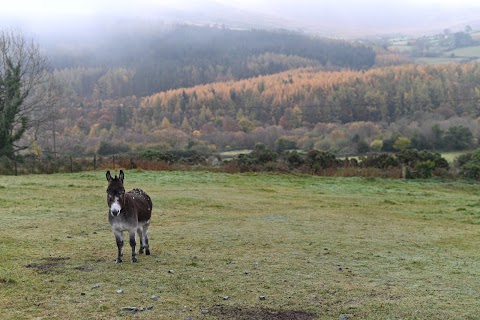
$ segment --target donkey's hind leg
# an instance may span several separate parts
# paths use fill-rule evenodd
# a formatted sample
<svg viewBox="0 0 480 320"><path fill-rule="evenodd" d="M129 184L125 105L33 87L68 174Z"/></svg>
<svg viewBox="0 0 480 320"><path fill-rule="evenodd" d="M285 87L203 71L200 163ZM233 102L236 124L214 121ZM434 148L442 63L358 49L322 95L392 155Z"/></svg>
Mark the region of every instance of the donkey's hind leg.
<svg viewBox="0 0 480 320"><path fill-rule="evenodd" d="M129 240L132 251L132 262L137 262L136 254L135 249L136 244L135 235L136 235L135 230L129 230Z"/></svg>
<svg viewBox="0 0 480 320"><path fill-rule="evenodd" d="M140 243L140 247L139 254L143 254L144 252L145 247L145 243L143 229L142 227L138 227L137 230L138 236L139 234Z"/></svg>
<svg viewBox="0 0 480 320"><path fill-rule="evenodd" d="M139 253L144 253L144 250L146 255L150 255L149 245L148 240L148 233L149 223L147 223L140 227L137 230L137 231L139 235L141 243L141 247Z"/></svg>

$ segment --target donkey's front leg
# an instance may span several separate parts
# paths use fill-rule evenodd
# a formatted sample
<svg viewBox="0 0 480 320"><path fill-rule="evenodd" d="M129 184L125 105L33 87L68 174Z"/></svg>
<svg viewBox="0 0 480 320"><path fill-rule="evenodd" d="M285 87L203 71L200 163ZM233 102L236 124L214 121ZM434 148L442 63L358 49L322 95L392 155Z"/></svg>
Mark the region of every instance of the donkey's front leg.
<svg viewBox="0 0 480 320"><path fill-rule="evenodd" d="M136 254L135 249L136 244L135 235L135 229L133 230L129 230L129 241L132 251L132 262L137 262Z"/></svg>
<svg viewBox="0 0 480 320"><path fill-rule="evenodd" d="M123 233L122 231L114 230L114 233L116 241L118 252L116 263L120 263L122 262L123 248L124 243L123 238Z"/></svg>

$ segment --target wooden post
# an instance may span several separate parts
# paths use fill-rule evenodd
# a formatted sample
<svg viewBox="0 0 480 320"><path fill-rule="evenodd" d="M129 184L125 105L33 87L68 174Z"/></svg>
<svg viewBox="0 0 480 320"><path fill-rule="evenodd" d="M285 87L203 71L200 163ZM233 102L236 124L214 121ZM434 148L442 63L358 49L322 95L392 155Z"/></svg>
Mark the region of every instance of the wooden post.
<svg viewBox="0 0 480 320"><path fill-rule="evenodd" d="M73 172L73 164L72 157L70 154L70 170L72 174Z"/></svg>
<svg viewBox="0 0 480 320"><path fill-rule="evenodd" d="M93 167L95 171L96 169L96 155L94 155L93 162Z"/></svg>
<svg viewBox="0 0 480 320"><path fill-rule="evenodd" d="M17 163L17 155L15 155L14 162L14 169L15 167L14 171L15 169L14 173L15 171L15 176L18 176Z"/></svg>

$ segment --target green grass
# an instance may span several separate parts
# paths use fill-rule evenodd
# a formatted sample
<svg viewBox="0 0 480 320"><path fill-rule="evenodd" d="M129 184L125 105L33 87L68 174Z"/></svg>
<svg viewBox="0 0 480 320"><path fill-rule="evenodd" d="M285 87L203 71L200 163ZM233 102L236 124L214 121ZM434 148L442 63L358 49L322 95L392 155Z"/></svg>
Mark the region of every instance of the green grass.
<svg viewBox="0 0 480 320"><path fill-rule="evenodd" d="M460 48L447 52L446 55L455 54L456 56L465 57L480 57L480 46L472 46L470 47Z"/></svg>
<svg viewBox="0 0 480 320"><path fill-rule="evenodd" d="M458 63L462 62L466 58L476 58L480 57L480 46L472 46L470 47L466 47L444 52L441 57L427 57L415 58L415 63L420 64L439 64ZM452 58L452 54L454 55Z"/></svg>
<svg viewBox="0 0 480 320"><path fill-rule="evenodd" d="M460 63L463 59L464 58L455 57L457 58L443 57L423 57L419 58L415 58L415 64L441 64Z"/></svg>
<svg viewBox="0 0 480 320"><path fill-rule="evenodd" d="M248 154L253 151L251 150L246 149L242 150L237 150L221 152L220 155L223 160L230 160L237 157L241 154Z"/></svg>
<svg viewBox="0 0 480 320"><path fill-rule="evenodd" d="M137 319L247 319L271 316L276 312L284 315L295 314L308 318L335 319L345 316L355 319L476 319L480 313L479 294L480 252L478 248L480 225L480 187L477 183L340 178L263 174L229 174L198 172L165 172L125 171L126 189L141 187L150 194L154 203L154 214L150 234L151 256L139 256L139 263L114 264L116 245L107 220L105 172L10 177L0 175L0 306L2 319L131 319L133 315L122 307L154 307L134 314ZM129 256L128 244L125 253Z"/></svg>
<svg viewBox="0 0 480 320"><path fill-rule="evenodd" d="M458 157L471 151L467 150L465 151L461 151L443 152L442 151L441 156L451 164L453 164Z"/></svg>

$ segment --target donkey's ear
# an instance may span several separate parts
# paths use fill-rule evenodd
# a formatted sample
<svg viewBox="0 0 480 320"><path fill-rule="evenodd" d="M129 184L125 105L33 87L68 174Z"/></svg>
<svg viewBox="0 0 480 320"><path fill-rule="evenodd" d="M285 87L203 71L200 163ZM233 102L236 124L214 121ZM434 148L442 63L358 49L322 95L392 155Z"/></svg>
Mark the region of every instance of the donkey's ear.
<svg viewBox="0 0 480 320"><path fill-rule="evenodd" d="M120 171L119 178L122 182L123 184L124 178L124 173L121 169Z"/></svg>
<svg viewBox="0 0 480 320"><path fill-rule="evenodd" d="M106 174L106 178L109 183L112 179L110 172L111 171L107 171Z"/></svg>

